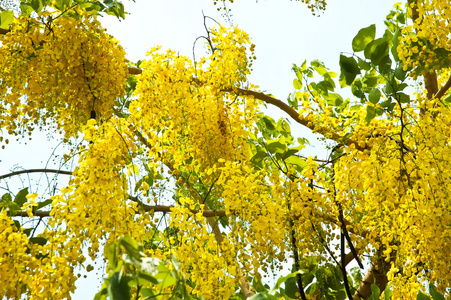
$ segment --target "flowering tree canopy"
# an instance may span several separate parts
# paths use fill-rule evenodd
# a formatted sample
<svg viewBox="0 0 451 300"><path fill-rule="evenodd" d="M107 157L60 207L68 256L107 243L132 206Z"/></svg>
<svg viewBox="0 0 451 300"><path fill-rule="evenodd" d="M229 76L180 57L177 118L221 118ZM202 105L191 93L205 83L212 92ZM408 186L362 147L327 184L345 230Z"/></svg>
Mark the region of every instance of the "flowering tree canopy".
<svg viewBox="0 0 451 300"><path fill-rule="evenodd" d="M74 168L26 170L0 175L3 183L22 173L41 172L68 175L71 179L52 191L29 193L28 188L3 194L0 201L0 299L68 299L75 289L78 270L93 270L86 257L107 261L106 280L96 299L279 299L395 299L445 299L451 287L451 152L451 44L451 7L448 0L410 0L405 4L396 4L385 20L385 34L376 38L374 24L360 30L352 41L353 53L340 55L340 73L332 72L319 60L293 65L295 90L284 102L264 93L247 79L254 60L254 47L247 33L236 27L209 28L203 40L209 50L203 57L189 58L161 48L152 48L144 61L129 63L119 42L105 32L97 18L103 12L125 18L124 5L118 1L58 0L27 0L11 11L3 7L0 16L0 132L21 138L37 129L60 135L68 150L63 162L74 162ZM301 124L330 143L327 160L302 155L308 140L290 133L293 122ZM293 264L292 272L281 277L272 289L265 285L265 274L279 273L285 263ZM277 121L261 112L263 104L283 111L285 117ZM315 13L325 8L324 0L302 1ZM9 141L0 137L3 149ZM354 269L348 266L352 260L358 264Z"/></svg>

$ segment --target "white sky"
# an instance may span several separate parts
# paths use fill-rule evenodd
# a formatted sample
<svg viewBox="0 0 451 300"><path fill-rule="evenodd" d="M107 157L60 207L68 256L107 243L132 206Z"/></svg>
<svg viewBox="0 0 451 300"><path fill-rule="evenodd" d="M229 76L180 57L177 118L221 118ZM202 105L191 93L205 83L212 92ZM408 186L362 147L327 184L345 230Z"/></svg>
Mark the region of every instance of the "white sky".
<svg viewBox="0 0 451 300"><path fill-rule="evenodd" d="M313 17L305 5L297 1L281 0L235 0L234 5L229 5L232 9L232 22L250 35L252 41L256 46L257 59L253 67L253 73L249 78L252 83L260 86L261 90L272 94L283 101L293 90L292 82L295 76L291 69L293 63L300 65L305 60L320 59L332 70L339 73L338 59L341 52L352 52L351 41L359 29L376 23L377 36L382 35L385 29L383 22L395 1L385 0L329 0L327 10L319 17ZM122 23L113 17L107 16L102 21L108 32L119 40L126 50L129 60L134 61L144 58L146 52L153 46L162 45L164 49L170 48L191 58L193 42L197 37L205 34L202 13L215 19L223 25L228 25L217 11L212 0L136 0L136 3L125 1L126 10L130 13ZM27 147L22 144L14 143L0 152L0 175L7 173L14 164L19 164L26 169L44 167L56 142L48 143L43 136L34 139ZM101 284L97 278L103 274L96 275L95 271L88 274L88 278L80 280L73 299L91 299L100 288ZM312 137L301 125L292 123L292 132L299 137ZM279 113L277 108L271 108L266 113L277 119L285 114ZM321 152L318 145L310 154ZM215 25L210 21L209 26Z"/></svg>

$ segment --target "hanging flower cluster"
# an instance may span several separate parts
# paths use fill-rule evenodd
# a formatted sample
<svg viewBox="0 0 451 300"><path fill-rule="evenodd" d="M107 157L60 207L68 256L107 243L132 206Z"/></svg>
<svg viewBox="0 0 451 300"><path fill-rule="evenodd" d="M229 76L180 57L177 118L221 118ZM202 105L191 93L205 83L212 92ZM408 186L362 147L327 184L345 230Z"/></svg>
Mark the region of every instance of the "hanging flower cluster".
<svg viewBox="0 0 451 300"><path fill-rule="evenodd" d="M438 69L444 66L448 66L451 61L451 47L449 43L451 27L450 19L451 17L451 11L449 8L449 1L445 0L426 0L424 1L411 1L410 10L413 20L413 25L405 26L401 31L400 42L397 49L400 60L403 62L405 71L409 68L418 68L422 70L427 70Z"/></svg>
<svg viewBox="0 0 451 300"><path fill-rule="evenodd" d="M117 41L110 37L100 25L96 18L83 11L79 12L81 16L79 20L65 15L44 11L33 18L22 15L15 20L7 34L0 35L1 47L0 75L1 79L0 96L2 103L0 110L0 127L10 134L25 134L37 126L53 125L68 138L78 134L81 125L86 123L89 118L105 119L111 116L116 98L124 94L125 81L127 69L124 51Z"/></svg>
<svg viewBox="0 0 451 300"><path fill-rule="evenodd" d="M158 48L153 48L149 54L150 58L141 65L144 71L140 76L136 92L139 97L130 104L131 117L136 125L146 136L153 147L150 154L154 155L158 152L170 159L175 167L186 162L190 158L194 158L192 169L204 170L216 163L219 158L227 160L237 160L247 155L247 144L245 140L256 117L257 102L249 97L238 97L233 91L246 80L251 62L246 52L249 41L248 35L237 28L229 31L222 27L217 31L213 31L212 37L213 53L208 59L204 58L195 64L190 60L171 51L161 53Z"/></svg>

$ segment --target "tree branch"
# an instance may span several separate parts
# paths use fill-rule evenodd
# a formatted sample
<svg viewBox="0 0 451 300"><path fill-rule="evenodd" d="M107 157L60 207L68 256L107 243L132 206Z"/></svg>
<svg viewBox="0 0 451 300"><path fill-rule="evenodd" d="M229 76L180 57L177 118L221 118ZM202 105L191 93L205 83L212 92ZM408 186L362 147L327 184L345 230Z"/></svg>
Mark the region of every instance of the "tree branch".
<svg viewBox="0 0 451 300"><path fill-rule="evenodd" d="M439 99L448 91L451 86L451 76L450 76L447 81L434 96L435 98Z"/></svg>
<svg viewBox="0 0 451 300"><path fill-rule="evenodd" d="M142 204L142 209L147 212L151 211L156 212L170 213L172 208L174 208L174 206L155 205L154 206L146 205ZM203 212L203 216L208 218L215 217L222 217L226 216L225 210L204 210ZM32 214L37 217L51 217L50 212L51 211L37 211ZM15 213L14 213L13 217L28 217L28 215L26 211L19 211ZM192 212L190 213L196 214L200 212L200 210L193 209L189 211Z"/></svg>
<svg viewBox="0 0 451 300"><path fill-rule="evenodd" d="M388 283L388 279L387 274L390 269L392 263L396 258L396 253L392 252L388 261L381 255L382 251L383 250L379 249L376 254L374 258L368 271L359 286L352 299L354 300L368 299L372 295L371 286L374 282L378 286L382 294L385 289Z"/></svg>
<svg viewBox="0 0 451 300"><path fill-rule="evenodd" d="M424 76L425 87L427 91L427 97L429 100L433 98L435 94L439 93L438 92L438 89L437 76L435 71L430 71L432 72L425 73Z"/></svg>
<svg viewBox="0 0 451 300"><path fill-rule="evenodd" d="M28 173L51 173L67 175L72 175L72 172L70 171L59 170L53 169L29 169L25 170L17 171L2 175L0 176L0 180L3 179L11 177L17 175Z"/></svg>
<svg viewBox="0 0 451 300"><path fill-rule="evenodd" d="M294 120L300 124L308 128L313 131L315 130L315 125L311 122L301 117L299 113L290 106L284 102L278 99L272 97L263 93L244 89L240 88L237 88L238 94L243 95L247 95L252 96L256 99L262 100L266 103L273 105L277 107L286 113ZM341 143L343 137L332 131L331 136L327 136L323 134L326 138L331 139L339 143ZM346 142L346 145L349 146L353 144L355 148L362 151L366 149L366 147L361 147L358 143L353 140L349 138Z"/></svg>
<svg viewBox="0 0 451 300"><path fill-rule="evenodd" d="M262 100L266 103L273 105L277 107L286 113L294 120L300 124L308 128L313 131L315 127L311 122L301 117L299 113L287 104L280 100L260 92L239 88L234 89L228 89L227 92L236 92L240 95L245 95L252 96L256 99ZM346 142L347 146L354 144L355 148L362 151L366 149L366 147L362 147L356 142L349 138ZM129 67L128 70L130 75L137 75L142 73L142 69L134 67ZM332 132L328 138L340 143L343 137L339 135L334 132Z"/></svg>

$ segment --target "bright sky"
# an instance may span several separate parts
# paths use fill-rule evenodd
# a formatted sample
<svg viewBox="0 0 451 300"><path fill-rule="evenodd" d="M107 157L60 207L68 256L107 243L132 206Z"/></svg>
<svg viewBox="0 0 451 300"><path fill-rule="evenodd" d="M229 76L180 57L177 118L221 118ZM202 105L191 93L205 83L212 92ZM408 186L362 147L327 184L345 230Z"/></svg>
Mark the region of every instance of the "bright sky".
<svg viewBox="0 0 451 300"><path fill-rule="evenodd" d="M253 68L254 72L249 78L252 83L260 86L261 90L272 94L283 101L293 90L292 82L295 76L291 69L293 63L300 65L305 60L319 59L335 72L339 73L338 59L341 52L352 52L351 41L360 28L376 24L377 36L382 35L384 30L383 21L395 2L390 0L329 0L327 10L319 17L312 16L306 6L298 1L280 0L235 0L234 5L229 5L232 9L231 21L248 33L256 47L257 59ZM125 1L126 10L130 13L122 23L113 17L105 17L102 22L110 34L116 37L124 47L131 61L143 59L149 48L160 44L164 49L169 48L191 58L193 43L196 38L205 34L202 13L215 19L223 25L229 25L213 5L213 0L136 0L136 3ZM36 138L26 147L15 143L2 152L0 159L0 174L5 174L16 162L26 169L43 167L52 152L52 148L56 143L46 143L44 138ZM97 279L104 274L93 272L85 279L80 279L77 291L72 299L91 299L100 288L101 282ZM312 137L301 125L291 123L293 132L300 137ZM266 113L277 119L285 115L278 112L278 108L270 108ZM319 146L311 151L311 155L318 154ZM202 52L202 47L199 43L199 49L198 53ZM208 25L213 26L215 22L209 21ZM99 262L97 268L103 263Z"/></svg>

